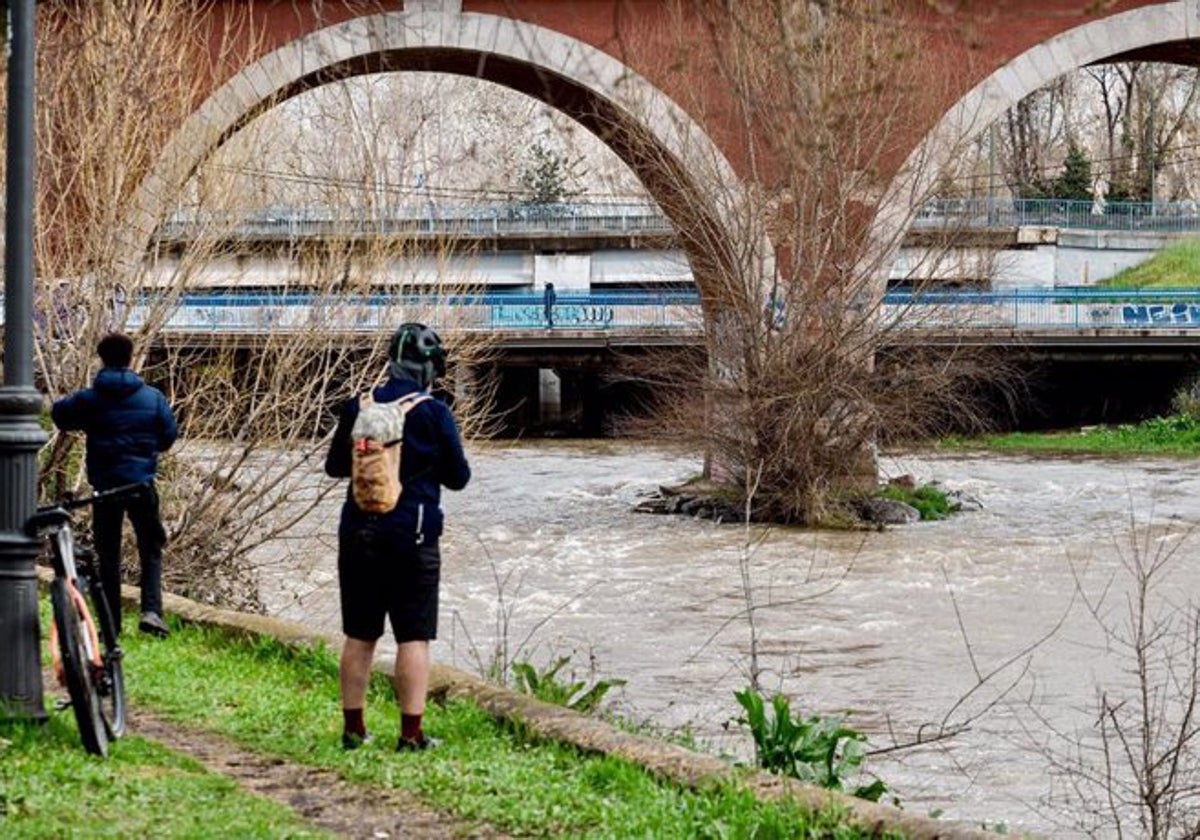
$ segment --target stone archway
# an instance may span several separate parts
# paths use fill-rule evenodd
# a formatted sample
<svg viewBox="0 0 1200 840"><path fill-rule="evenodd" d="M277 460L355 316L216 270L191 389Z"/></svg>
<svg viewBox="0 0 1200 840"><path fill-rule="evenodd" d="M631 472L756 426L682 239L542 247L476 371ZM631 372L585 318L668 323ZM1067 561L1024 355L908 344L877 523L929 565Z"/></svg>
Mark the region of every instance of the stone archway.
<svg viewBox="0 0 1200 840"><path fill-rule="evenodd" d="M313 88L356 75L404 70L452 73L495 82L544 101L596 133L629 165L676 224L719 225L733 213L742 193L739 179L720 149L682 109L642 77L608 54L566 35L528 23L492 15L420 10L360 17L316 31L261 58L219 87L167 142L154 170L140 183L126 227L122 251L127 270L139 265L156 227L200 164L248 122L280 102ZM721 190L702 189L715 180L724 186Z"/></svg>
<svg viewBox="0 0 1200 840"><path fill-rule="evenodd" d="M875 219L870 240L879 248L895 251L916 207L926 198L939 172L962 145L972 140L1019 101L1056 78L1081 67L1110 60L1154 60L1154 47L1166 48L1165 58L1173 57L1179 44L1200 40L1200 0L1176 0L1119 13L1070 29L1020 54L984 79L953 105L910 155L890 184ZM887 285L886 267L877 285L880 292ZM890 258L878 264L891 266Z"/></svg>

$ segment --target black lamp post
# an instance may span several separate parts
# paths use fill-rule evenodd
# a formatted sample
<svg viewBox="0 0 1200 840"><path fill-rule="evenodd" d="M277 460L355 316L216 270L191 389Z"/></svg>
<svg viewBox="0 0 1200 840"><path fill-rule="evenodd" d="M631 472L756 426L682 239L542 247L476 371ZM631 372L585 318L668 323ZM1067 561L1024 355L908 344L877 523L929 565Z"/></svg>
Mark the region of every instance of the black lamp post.
<svg viewBox="0 0 1200 840"><path fill-rule="evenodd" d="M23 525L36 506L37 452L48 438L37 423L43 395L34 387L32 303L34 274L33 259L34 157L35 0L7 0L8 69L7 114L3 384L0 388L0 718L45 719L40 661L36 563L38 544L25 535Z"/></svg>

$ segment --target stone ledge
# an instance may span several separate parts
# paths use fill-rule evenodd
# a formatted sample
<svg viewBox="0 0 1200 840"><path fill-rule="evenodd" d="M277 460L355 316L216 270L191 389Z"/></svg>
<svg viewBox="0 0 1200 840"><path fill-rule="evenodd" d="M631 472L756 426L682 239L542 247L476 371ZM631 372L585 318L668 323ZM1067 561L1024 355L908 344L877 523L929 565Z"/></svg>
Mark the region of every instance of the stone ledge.
<svg viewBox="0 0 1200 840"><path fill-rule="evenodd" d="M761 802L790 799L811 810L833 806L846 812L856 825L874 832L894 831L914 840L984 840L1001 836L945 821L912 815L891 806L877 804L763 772L733 766L723 760L651 738L626 732L608 723L489 683L474 675L448 666L433 664L430 686L431 698L469 699L501 721L518 722L539 737L572 745L584 751L615 756L639 764L659 778L698 789L724 781L735 781L748 787ZM164 592L164 610L190 623L218 628L244 636L267 635L289 644L328 644L336 649L341 645L342 635L313 630L297 622L214 607ZM137 587L122 585L122 601L129 606L138 607L140 593ZM379 658L374 668L390 675L393 665L391 658ZM54 576L50 569L38 566L40 583L47 584Z"/></svg>

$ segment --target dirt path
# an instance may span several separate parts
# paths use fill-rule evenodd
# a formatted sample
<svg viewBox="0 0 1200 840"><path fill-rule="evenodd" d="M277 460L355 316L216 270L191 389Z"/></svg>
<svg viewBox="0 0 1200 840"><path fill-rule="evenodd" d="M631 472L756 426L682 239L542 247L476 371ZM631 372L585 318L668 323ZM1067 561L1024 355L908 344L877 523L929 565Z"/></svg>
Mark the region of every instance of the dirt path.
<svg viewBox="0 0 1200 840"><path fill-rule="evenodd" d="M504 838L503 834L490 827L466 822L424 806L409 794L385 788L346 782L333 772L304 766L284 759L268 757L246 750L222 736L169 722L143 709L130 709L129 732L160 742L170 749L194 758L211 771L231 778L245 789L287 806L312 825L345 837L378 840L386 838Z"/></svg>
<svg viewBox="0 0 1200 840"><path fill-rule="evenodd" d="M489 826L467 822L425 806L405 792L375 786L347 782L335 773L305 766L285 759L269 757L247 750L221 735L167 721L144 708L128 708L127 732L158 742L165 747L199 761L207 770L230 778L248 791L280 803L314 826L343 837L365 840L471 838L502 840L508 836ZM66 693L49 670L42 671L46 693L54 699L65 699Z"/></svg>

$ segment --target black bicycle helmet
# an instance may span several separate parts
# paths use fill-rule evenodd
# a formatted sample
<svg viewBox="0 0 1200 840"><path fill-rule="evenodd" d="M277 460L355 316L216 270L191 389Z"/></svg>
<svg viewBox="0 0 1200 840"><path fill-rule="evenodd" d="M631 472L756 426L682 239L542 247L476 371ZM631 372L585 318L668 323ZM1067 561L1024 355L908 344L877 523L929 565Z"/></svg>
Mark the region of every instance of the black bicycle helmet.
<svg viewBox="0 0 1200 840"><path fill-rule="evenodd" d="M440 337L431 327L415 322L401 324L394 333L389 345L388 354L389 361L407 376L420 384L422 388L429 388L436 379L444 375L446 370L446 355Z"/></svg>

